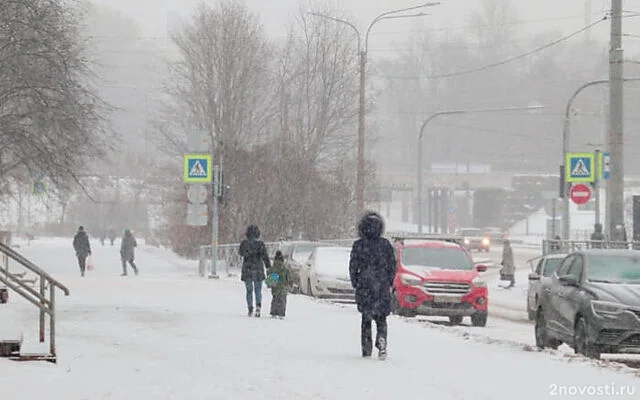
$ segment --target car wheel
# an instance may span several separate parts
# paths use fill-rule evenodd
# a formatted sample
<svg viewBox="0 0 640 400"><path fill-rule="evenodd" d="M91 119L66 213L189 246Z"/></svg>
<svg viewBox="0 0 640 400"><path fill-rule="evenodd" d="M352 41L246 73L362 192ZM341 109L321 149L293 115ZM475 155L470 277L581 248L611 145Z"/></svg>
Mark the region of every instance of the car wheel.
<svg viewBox="0 0 640 400"><path fill-rule="evenodd" d="M485 327L487 322L487 317L488 317L486 313L476 313L471 316L471 321L473 326L478 327Z"/></svg>
<svg viewBox="0 0 640 400"><path fill-rule="evenodd" d="M548 335L546 323L546 319L542 309L541 309L536 313L534 330L536 346L541 349L547 348L551 348L555 350L560 344L556 341L549 338L548 339Z"/></svg>
<svg viewBox="0 0 640 400"><path fill-rule="evenodd" d="M462 323L463 319L463 317L461 316L449 316L449 321L450 325L459 325Z"/></svg>
<svg viewBox="0 0 640 400"><path fill-rule="evenodd" d="M588 341L588 332L586 320L581 316L577 321L574 330L573 346L576 354L581 354L589 358L598 359L600 358L600 353L596 347Z"/></svg>

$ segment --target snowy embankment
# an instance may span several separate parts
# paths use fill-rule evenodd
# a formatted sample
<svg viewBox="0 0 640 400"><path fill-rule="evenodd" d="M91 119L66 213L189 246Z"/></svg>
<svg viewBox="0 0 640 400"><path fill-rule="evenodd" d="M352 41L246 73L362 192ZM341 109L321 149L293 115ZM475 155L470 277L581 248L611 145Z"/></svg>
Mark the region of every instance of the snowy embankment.
<svg viewBox="0 0 640 400"><path fill-rule="evenodd" d="M58 345L59 365L0 361L0 388L3 398L15 399L58 398L71 399L266 399L382 399L426 396L440 400L457 399L490 400L511 399L514 395L523 400L548 398L555 385L580 388L614 385L616 389L636 388L640 382L630 369L589 361L579 357L565 357L563 353L531 351L520 343L480 334L471 334L429 323L412 323L394 316L389 319L389 359L385 362L362 359L359 355L359 316L352 306L339 306L301 296L291 296L285 321L245 317L244 289L237 279L210 280L196 278L195 263L183 261L158 249L148 249L142 244L137 256L141 276L121 278L116 247L94 247L97 269L82 280L78 275L74 258L67 241L35 241L23 252L71 288L71 297L59 297ZM13 295L9 306L18 315L9 321L0 320L24 331L27 348L35 345L37 334L37 311ZM264 302L268 311L270 295L266 292Z"/></svg>

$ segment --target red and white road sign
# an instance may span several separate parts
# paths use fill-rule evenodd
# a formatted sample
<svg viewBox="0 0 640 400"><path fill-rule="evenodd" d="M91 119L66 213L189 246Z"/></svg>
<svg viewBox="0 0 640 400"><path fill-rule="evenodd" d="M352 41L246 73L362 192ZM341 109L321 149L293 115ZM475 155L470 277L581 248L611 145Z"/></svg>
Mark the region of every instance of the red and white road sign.
<svg viewBox="0 0 640 400"><path fill-rule="evenodd" d="M584 184L577 184L573 185L570 191L570 197L573 202L578 205L586 204L591 198L591 191L590 187Z"/></svg>

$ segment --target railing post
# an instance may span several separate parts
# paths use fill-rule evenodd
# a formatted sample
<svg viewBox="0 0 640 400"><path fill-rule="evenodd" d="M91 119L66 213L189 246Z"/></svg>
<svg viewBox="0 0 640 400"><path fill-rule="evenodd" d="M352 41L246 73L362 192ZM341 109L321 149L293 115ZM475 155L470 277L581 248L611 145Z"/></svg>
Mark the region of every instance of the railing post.
<svg viewBox="0 0 640 400"><path fill-rule="evenodd" d="M56 312L55 307L55 285L50 284L50 307L49 311L50 319L50 355L56 359L56 352L55 333L56 329L55 324L55 316Z"/></svg>
<svg viewBox="0 0 640 400"><path fill-rule="evenodd" d="M45 340L45 304L44 300L46 295L45 292L45 280L43 276L39 275L40 286L41 306L39 312L39 340L42 344Z"/></svg>

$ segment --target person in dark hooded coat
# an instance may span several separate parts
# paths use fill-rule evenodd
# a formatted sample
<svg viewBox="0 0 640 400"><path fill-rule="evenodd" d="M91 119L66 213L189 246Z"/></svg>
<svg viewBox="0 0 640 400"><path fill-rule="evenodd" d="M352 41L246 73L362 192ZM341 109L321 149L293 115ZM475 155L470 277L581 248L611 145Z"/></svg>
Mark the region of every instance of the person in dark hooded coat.
<svg viewBox="0 0 640 400"><path fill-rule="evenodd" d="M127 276L127 262L133 268L135 275L138 275L138 269L135 263L135 249L137 246L137 242L133 234L130 229L125 229L123 237L121 241L121 247L120 251L122 266L123 271L121 276Z"/></svg>
<svg viewBox="0 0 640 400"><path fill-rule="evenodd" d="M91 254L91 248L89 239L87 234L83 226L80 226L73 240L73 246L76 253L81 274L82 278L85 276L86 264L87 257Z"/></svg>
<svg viewBox="0 0 640 400"><path fill-rule="evenodd" d="M255 291L255 316L260 317L262 297L262 284L266 277L264 268L270 269L271 265L264 242L260 240L260 229L255 225L251 225L247 228L246 237L241 243L239 249L239 254L243 257L243 261L241 273L241 280L245 282L246 292L246 298L249 316L253 315L254 310L253 303L253 294Z"/></svg>
<svg viewBox="0 0 640 400"><path fill-rule="evenodd" d="M358 310L362 314L361 329L361 344L363 357L370 357L372 352L372 321L376 321L376 347L379 351L379 358L385 358L387 353L387 317L391 312L391 291L397 268L395 255L391 243L386 239L382 237L384 230L384 222L381 216L377 213L369 211L361 219L358 226L360 239L354 242L351 252L349 268L351 283L355 290L355 298Z"/></svg>

